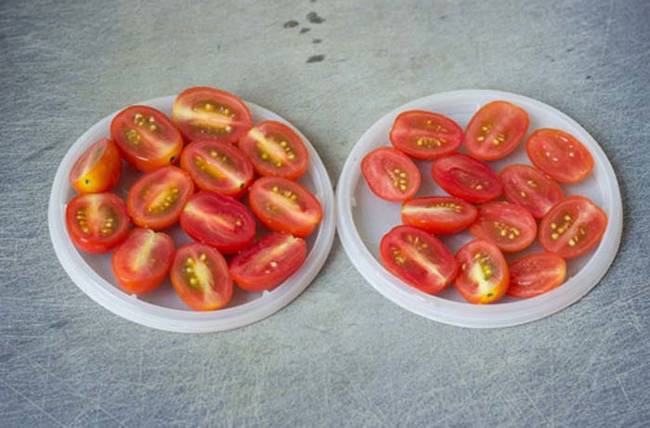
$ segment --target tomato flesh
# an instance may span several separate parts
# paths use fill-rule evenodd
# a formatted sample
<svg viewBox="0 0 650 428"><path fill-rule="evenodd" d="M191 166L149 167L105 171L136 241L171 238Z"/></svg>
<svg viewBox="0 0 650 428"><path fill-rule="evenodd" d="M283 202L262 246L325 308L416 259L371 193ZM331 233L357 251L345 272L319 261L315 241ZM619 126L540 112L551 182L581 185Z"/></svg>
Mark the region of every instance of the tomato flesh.
<svg viewBox="0 0 650 428"><path fill-rule="evenodd" d="M513 297L522 298L530 298L547 292L558 287L564 282L566 275L566 262L558 255L551 253L534 253L519 259L513 262L509 265L510 279L510 284L508 288L507 294Z"/></svg>
<svg viewBox="0 0 650 428"><path fill-rule="evenodd" d="M531 214L524 208L517 205L502 201L496 201L487 203L479 207L477 221L470 227L470 233L477 238L487 241L495 245L501 250L505 252L515 252L525 249L533 243L537 234L537 225L535 220Z"/></svg>
<svg viewBox="0 0 650 428"><path fill-rule="evenodd" d="M486 241L475 240L468 243L458 251L456 258L460 266L460 271L454 284L457 290L466 301L475 304L482 304L493 303L502 298L508 289L509 281L509 273L507 263L498 247Z"/></svg>
<svg viewBox="0 0 650 428"><path fill-rule="evenodd" d="M124 203L118 196L112 193L91 193L77 196L68 202L66 209L66 224L70 237L77 248L90 253L104 253L118 245L127 237L129 228L129 221Z"/></svg>
<svg viewBox="0 0 650 428"><path fill-rule="evenodd" d="M89 147L74 164L71 170L69 178L70 183L77 193L81 194L106 192L110 190L118 183L121 172L121 158L117 147L114 142L108 139L102 139Z"/></svg>
<svg viewBox="0 0 650 428"><path fill-rule="evenodd" d="M526 148L528 156L534 165L549 176L562 183L577 183L589 176L594 166L593 158L585 146L569 133L556 129L538 129L527 139Z"/></svg>
<svg viewBox="0 0 650 428"><path fill-rule="evenodd" d="M503 186L500 179L487 164L462 154L452 154L434 161L432 168L432 174L433 178L438 185L449 194L473 203L482 203L496 198L502 194Z"/></svg>
<svg viewBox="0 0 650 428"><path fill-rule="evenodd" d="M387 147L381 147L374 150L365 156L362 161L362 173L371 191L377 196L388 201L399 202L409 199L416 193L419 188L421 181L420 172L412 160L401 152L393 148Z"/></svg>
<svg viewBox="0 0 650 428"><path fill-rule="evenodd" d="M400 113L395 120L391 129L389 137L395 148L412 157L417 159L430 160L452 152L458 149L463 140L463 131L458 124L451 119L441 114L425 111L412 110Z"/></svg>
<svg viewBox="0 0 650 428"><path fill-rule="evenodd" d="M401 212L402 223L433 233L440 234L448 234L457 233L469 227L476 219L478 212L474 206L458 198L444 197L425 197L408 200L402 205Z"/></svg>
<svg viewBox="0 0 650 428"><path fill-rule="evenodd" d="M564 198L564 194L559 184L547 177L544 173L527 165L516 164L508 166L501 171L500 175L504 188L504 194L507 200L525 208L536 218L541 218L557 203Z"/></svg>

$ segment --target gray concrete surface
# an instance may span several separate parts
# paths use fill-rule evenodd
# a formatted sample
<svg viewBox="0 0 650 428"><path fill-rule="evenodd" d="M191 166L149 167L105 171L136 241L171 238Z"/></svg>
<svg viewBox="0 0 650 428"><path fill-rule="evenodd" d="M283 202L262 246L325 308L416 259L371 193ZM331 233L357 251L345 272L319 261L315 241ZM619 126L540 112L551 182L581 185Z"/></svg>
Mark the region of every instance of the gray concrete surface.
<svg viewBox="0 0 650 428"><path fill-rule="evenodd" d="M195 2L191 3L110 1L3 1L0 5L0 139L2 150L0 174L0 426L459 426L647 426L650 419L649 265L650 193L648 182L650 120L650 2L639 1L390 1ZM196 84L218 85L279 113L297 125L315 144L335 180L348 152L367 126L396 105L427 94L459 88L495 88L529 95L561 109L583 124L603 146L619 175L625 202L625 233L619 256L603 281L585 299L553 317L521 327L486 331L467 330L434 323L400 309L369 287L351 265L338 242L318 279L293 304L263 322L230 333L193 336L154 331L118 318L92 302L68 279L55 257L48 238L46 211L50 182L65 151L84 130L105 115L129 103L171 93Z"/></svg>

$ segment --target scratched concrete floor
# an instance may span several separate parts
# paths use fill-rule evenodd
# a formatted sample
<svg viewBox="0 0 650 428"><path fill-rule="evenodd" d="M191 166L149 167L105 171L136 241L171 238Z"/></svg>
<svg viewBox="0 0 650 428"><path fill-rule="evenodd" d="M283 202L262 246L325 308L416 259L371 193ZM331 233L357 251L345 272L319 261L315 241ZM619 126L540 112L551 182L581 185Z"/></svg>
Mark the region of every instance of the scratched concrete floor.
<svg viewBox="0 0 650 428"><path fill-rule="evenodd" d="M94 1L76 2L51 1L0 3L0 141L2 145L0 216L0 426L410 426L647 426L650 419L650 269L648 264L650 223L649 151L650 119L650 3L646 1L407 1L398 6L391 1L194 2L191 7L170 2ZM318 279L293 304L261 323L229 333L192 336L153 331L118 318L91 301L68 278L55 258L48 236L45 216L50 184L61 157L82 131L105 115L129 103L171 93L195 84L219 85L274 110L295 123L315 144L335 180L347 154L364 129L387 111L408 100L435 92L463 88L496 88L524 94L556 106L582 123L602 144L618 172L625 199L625 236L619 256L604 280L584 300L553 317L521 327L488 331L460 329L431 322L398 308L369 287L351 265L338 242Z"/></svg>

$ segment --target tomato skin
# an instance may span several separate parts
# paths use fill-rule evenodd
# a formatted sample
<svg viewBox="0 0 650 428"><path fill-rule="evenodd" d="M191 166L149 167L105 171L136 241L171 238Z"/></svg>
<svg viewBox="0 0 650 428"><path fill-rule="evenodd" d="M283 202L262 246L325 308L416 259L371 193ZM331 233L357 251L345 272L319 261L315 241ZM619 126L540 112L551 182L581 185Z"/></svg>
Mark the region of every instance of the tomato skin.
<svg viewBox="0 0 650 428"><path fill-rule="evenodd" d="M500 179L487 164L472 158L466 155L456 153L451 155L446 156L434 161L432 167L432 176L435 182L444 190L448 193L454 196L473 203L483 203L496 198L502 194L503 186Z"/></svg>
<svg viewBox="0 0 650 428"><path fill-rule="evenodd" d="M401 112L396 118L392 126L389 137L395 148L416 159L431 160L455 151L461 145L464 136L462 128L453 120L442 114L417 110Z"/></svg>
<svg viewBox="0 0 650 428"><path fill-rule="evenodd" d="M607 214L590 200L581 196L570 196L553 207L543 218L539 227L539 240L542 246L546 251L555 253L566 259L571 259L582 255L594 248L601 240L605 232L608 221Z"/></svg>
<svg viewBox="0 0 650 428"><path fill-rule="evenodd" d="M555 254L546 252L530 254L513 262L509 265L510 279L510 283L507 293L510 296L520 298L528 298L540 295L560 286L564 282L566 275L566 263L563 258Z"/></svg>
<svg viewBox="0 0 650 428"><path fill-rule="evenodd" d="M502 201L493 201L480 206L478 216L475 222L470 229L470 233L477 238L491 243L497 246L501 251L508 252L515 252L525 249L533 243L537 234L537 225L535 220L531 214L524 208L508 202Z"/></svg>
<svg viewBox="0 0 650 428"><path fill-rule="evenodd" d="M471 204L458 198L444 197L424 197L409 200L402 205L401 212L401 218L403 223L435 234L451 234L460 232L470 226L475 220L478 214L478 210Z"/></svg>
<svg viewBox="0 0 650 428"><path fill-rule="evenodd" d="M486 161L497 160L506 157L516 149L527 131L529 120L527 112L520 107L505 101L493 101L480 108L470 120L465 132L464 145L472 157Z"/></svg>
<svg viewBox="0 0 650 428"><path fill-rule="evenodd" d="M260 176L275 176L293 180L297 180L306 173L308 166L308 152L300 136L288 126L280 122L274 121L264 121L251 128L239 141L239 146L248 156Z"/></svg>
<svg viewBox="0 0 650 428"><path fill-rule="evenodd" d="M526 208L535 218L542 218L553 206L564 198L564 193L560 185L540 171L530 166L521 164L514 164L508 166L501 171L500 176L504 186L504 195L508 201Z"/></svg>
<svg viewBox="0 0 650 428"><path fill-rule="evenodd" d="M458 268L455 258L448 248L439 240L429 233L410 226L396 226L383 237L380 244L380 258L384 267L390 272L412 287L429 294L437 294L444 290L456 276Z"/></svg>
<svg viewBox="0 0 650 428"><path fill-rule="evenodd" d="M391 147L381 147L370 152L363 158L361 166L363 175L371 191L380 198L393 202L400 202L411 198L418 191L421 181L421 177L420 172L412 160L401 152Z"/></svg>
<svg viewBox="0 0 650 428"><path fill-rule="evenodd" d="M80 194L105 192L110 190L118 183L121 173L121 158L117 147L113 141L109 139L102 139L89 147L79 158L72 167L69 177L69 182L76 192Z"/></svg>
<svg viewBox="0 0 650 428"><path fill-rule="evenodd" d="M126 292L130 294L142 294L155 290L164 282L174 257L174 242L168 235L162 232L155 232L149 229L135 228L126 239L112 254L112 269L118 285Z"/></svg>
<svg viewBox="0 0 650 428"><path fill-rule="evenodd" d="M111 122L111 135L122 155L132 166L143 172L150 172L164 166L172 164L178 159L183 147L183 140L180 133L164 113L152 107L135 105L127 108L118 113Z"/></svg>
<svg viewBox="0 0 650 428"><path fill-rule="evenodd" d="M493 303L501 299L507 291L509 283L509 272L507 263L498 247L486 241L480 240L474 240L464 245L456 254L456 258L460 266L460 271L454 283L457 290L466 301L473 304L482 304Z"/></svg>
<svg viewBox="0 0 650 428"><path fill-rule="evenodd" d="M303 239L286 234L272 233L238 254L230 262L230 271L236 284L245 291L256 292L273 289L290 277L302 266L307 256L308 249L306 243Z"/></svg>
<svg viewBox="0 0 650 428"><path fill-rule="evenodd" d="M529 158L536 167L554 179L562 183L576 183L585 179L593 171L594 160L587 148L572 135L559 129L538 129L531 134L526 143L526 150Z"/></svg>

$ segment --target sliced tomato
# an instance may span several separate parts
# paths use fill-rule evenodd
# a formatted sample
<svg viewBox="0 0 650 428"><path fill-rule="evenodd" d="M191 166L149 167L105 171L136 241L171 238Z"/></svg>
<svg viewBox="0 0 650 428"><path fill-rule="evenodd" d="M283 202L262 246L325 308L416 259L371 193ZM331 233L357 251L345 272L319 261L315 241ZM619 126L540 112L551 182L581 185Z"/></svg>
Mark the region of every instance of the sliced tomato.
<svg viewBox="0 0 650 428"><path fill-rule="evenodd" d="M306 188L295 182L279 177L264 177L259 179L252 185L249 195L249 205L253 212L262 223L270 229L278 232L287 233L304 238L312 234L322 219L323 212L319 201Z"/></svg>
<svg viewBox="0 0 650 428"><path fill-rule="evenodd" d="M389 137L395 148L416 159L430 160L455 151L462 143L464 134L462 128L450 118L441 114L425 111L413 110L400 113L395 120L392 126Z"/></svg>
<svg viewBox="0 0 650 428"><path fill-rule="evenodd" d="M172 166L167 166L142 176L134 184L129 191L127 205L129 215L135 224L141 227L159 230L169 227L176 223L185 204L194 191L194 185L189 174L182 169Z"/></svg>
<svg viewBox="0 0 650 428"><path fill-rule="evenodd" d="M508 289L509 281L509 272L507 263L498 247L486 241L480 240L475 240L469 242L457 252L456 258L460 266L460 270L454 284L457 290L466 301L475 304L493 303L502 298Z"/></svg>
<svg viewBox="0 0 650 428"><path fill-rule="evenodd" d="M147 229L135 228L128 237L117 249L112 256L112 269L117 282L124 291L131 294L142 294L153 290L159 287L165 279L172 263L174 255L174 242L167 234Z"/></svg>
<svg viewBox="0 0 650 428"><path fill-rule="evenodd" d="M174 163L180 155L183 145L183 141L180 133L164 113L151 107L145 106L130 106L116 115L111 123L111 135L126 160L137 169L144 172L149 172L161 167Z"/></svg>
<svg viewBox="0 0 650 428"><path fill-rule="evenodd" d="M66 224L70 237L77 248L90 253L103 253L118 245L127 237L130 223L126 211L124 202L116 195L112 193L94 193L77 196L68 202L66 210Z"/></svg>
<svg viewBox="0 0 650 428"><path fill-rule="evenodd" d="M555 254L546 252L530 254L513 262L509 265L510 281L507 294L513 297L522 298L527 298L536 296L547 292L559 286L564 282L566 275L566 262L559 256Z"/></svg>
<svg viewBox="0 0 650 428"><path fill-rule="evenodd" d="M527 112L517 105L504 101L493 101L480 108L471 119L465 131L464 145L472 157L483 160L497 160L505 157L515 150L527 131L529 120Z"/></svg>
<svg viewBox="0 0 650 428"><path fill-rule="evenodd" d="M458 198L444 197L425 197L408 200L402 205L401 212L402 223L412 226L437 234L450 234L459 232L470 226L476 219L478 212L474 206Z"/></svg>
<svg viewBox="0 0 650 428"><path fill-rule="evenodd" d="M109 191L118 183L121 172L121 158L117 147L114 142L108 139L102 139L89 147L79 158L72 167L69 178L70 183L77 193L81 194L90 193L97 193Z"/></svg>
<svg viewBox="0 0 650 428"><path fill-rule="evenodd" d="M307 244L303 239L286 234L273 233L266 236L252 246L236 255L230 262L230 271L236 284L242 289L253 292L273 289L295 273L303 264L307 255Z"/></svg>
<svg viewBox="0 0 650 428"><path fill-rule="evenodd" d="M252 126L252 119L250 111L244 102L235 95L219 89L208 87L191 87L179 94L173 104L172 117L174 122L189 141L204 139L234 143L238 141Z"/></svg>
<svg viewBox="0 0 650 428"><path fill-rule="evenodd" d="M444 290L456 276L458 267L453 255L443 243L432 235L419 229L409 226L397 226L391 230L382 238L380 246L380 254L382 263L387 270L411 286L429 294L437 294Z"/></svg>
<svg viewBox="0 0 650 428"><path fill-rule="evenodd" d="M203 190L219 193L226 196L238 197L242 196L253 181L254 173L253 166L244 153L232 144L209 140L195 141L182 151L180 164L182 168L188 172L198 187Z"/></svg>
<svg viewBox="0 0 650 428"><path fill-rule="evenodd" d="M233 290L232 279L225 259L216 249L204 244L194 243L180 247L176 252L170 273L172 286L181 299L192 309L202 311L209 311L223 308L230 302Z"/></svg>
<svg viewBox="0 0 650 428"><path fill-rule="evenodd" d="M213 246L223 253L230 254L248 247L253 240L256 233L255 220L247 208L237 200L214 193L204 191L194 194L188 201L182 211L180 218L180 224L183 230L191 237L197 241Z"/></svg>
<svg viewBox="0 0 650 428"><path fill-rule="evenodd" d="M363 175L371 191L376 195L381 198L389 201L398 202L406 200L412 197L418 191L421 181L421 177L420 172L412 160L401 152L391 147L381 147L370 152L363 158L361 166Z"/></svg>
<svg viewBox="0 0 650 428"><path fill-rule="evenodd" d="M536 218L541 218L557 203L564 198L564 194L559 184L549 178L542 172L530 166L521 164L514 164L508 166L501 171L500 175L504 188L504 194L507 200L525 208Z"/></svg>
<svg viewBox="0 0 650 428"><path fill-rule="evenodd" d="M537 129L528 139L526 145L527 154L534 165L549 176L562 183L576 183L585 179L592 171L594 164L594 160L587 148L573 136L566 132L556 129Z"/></svg>
<svg viewBox="0 0 650 428"><path fill-rule="evenodd" d="M308 165L308 152L301 138L293 129L282 123L275 121L263 121L252 128L239 140L239 146L248 156L252 162L258 174L265 176L275 176L295 180L301 177L306 172Z"/></svg>
<svg viewBox="0 0 650 428"><path fill-rule="evenodd" d="M557 254L566 259L574 258L584 254L596 246L600 241L605 231L608 220L606 213L589 199L581 196L571 196L556 205L545 215L540 224L539 231L539 240L544 249Z"/></svg>
<svg viewBox="0 0 650 428"><path fill-rule="evenodd" d="M496 198L502 194L503 188L500 178L496 175L488 165L463 154L452 154L434 161L432 168L432 174L433 178L439 186L449 194L473 203L482 203Z"/></svg>
<svg viewBox="0 0 650 428"><path fill-rule="evenodd" d="M537 234L537 225L535 220L531 214L523 207L504 201L494 201L480 206L478 216L475 222L470 229L470 233L478 238L489 242L495 245L501 250L505 252L515 252L525 249L533 243Z"/></svg>

